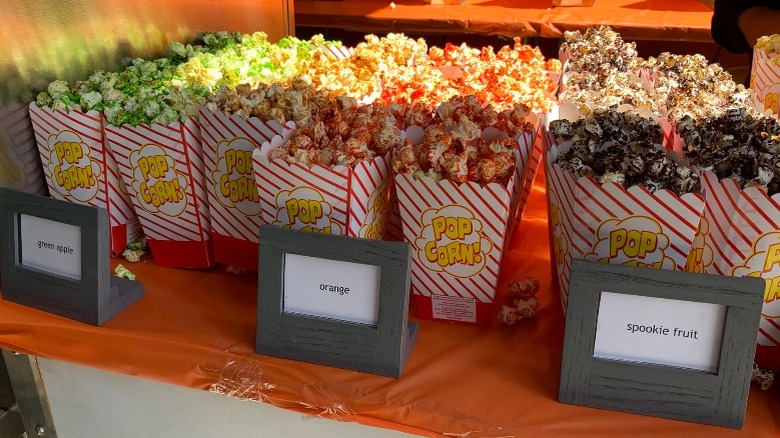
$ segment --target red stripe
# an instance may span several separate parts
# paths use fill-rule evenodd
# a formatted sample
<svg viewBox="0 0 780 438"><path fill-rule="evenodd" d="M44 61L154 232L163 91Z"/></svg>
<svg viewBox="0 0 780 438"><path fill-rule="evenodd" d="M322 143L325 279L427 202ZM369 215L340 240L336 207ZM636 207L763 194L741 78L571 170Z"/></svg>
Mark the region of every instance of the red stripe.
<svg viewBox="0 0 780 438"><path fill-rule="evenodd" d="M148 214L141 214L139 219L146 234L149 234L155 236L161 240L176 240L162 234L162 232L166 232L166 231L172 235L178 236L185 240L191 240L189 237L177 231L177 229L168 227L164 224L169 224L175 226L173 223L160 217L151 216ZM163 221L158 221L154 219L160 219Z"/></svg>
<svg viewBox="0 0 780 438"><path fill-rule="evenodd" d="M456 296L465 297L458 289L459 282L455 279L445 275L437 275L437 279L434 279L431 272L421 264L416 257L413 257L414 262L414 266L418 268L418 272L424 275L427 279L429 284L433 285L435 287L440 286L436 288L440 291L445 288L440 287L443 281L448 289L454 292ZM438 293L431 289L432 295L446 295L444 292L438 292ZM454 280L457 282L453 283L449 280ZM473 297L470 293L467 297Z"/></svg>
<svg viewBox="0 0 780 438"><path fill-rule="evenodd" d="M234 137L239 137L234 130L227 126L225 122L224 117L220 117L220 115L215 114L215 119L228 133ZM228 121L232 122L232 127L237 129L243 133L247 138L250 142L253 137L250 133L246 131L236 122L235 122L230 118L228 118ZM227 141L227 138L222 139ZM264 140L266 138L263 136Z"/></svg>
<svg viewBox="0 0 780 438"><path fill-rule="evenodd" d="M777 222L770 217L758 204L754 202L753 198L746 193L743 192L744 196L743 197L754 209L756 213L760 215L766 222L768 222L772 229L776 229L780 228ZM776 202L772 198L766 197L766 199L775 209L774 213L777 214L780 208ZM743 212L741 212L746 221L753 225L757 233L760 233L760 229L751 221L748 221L748 216Z"/></svg>
<svg viewBox="0 0 780 438"><path fill-rule="evenodd" d="M268 170L268 173L278 179L288 184L292 187L296 185L301 186L305 185L309 187L315 188L322 193L323 193L336 200L346 204L346 200L320 187L315 184L311 184L311 181L300 178L292 174L291 170L286 164L269 162L267 166L263 165L263 168ZM280 170L283 172L287 173L295 180L293 181L287 178L274 171L272 167ZM329 183L334 187L338 188L337 184ZM342 210L337 210L341 213L346 213ZM305 168L302 164L301 166Z"/></svg>
<svg viewBox="0 0 780 438"><path fill-rule="evenodd" d="M495 226L502 225L506 227L505 222L509 215L505 219L504 215L499 214L483 196L480 192L480 188L472 186L471 183L465 183L465 185L455 187L462 196L467 199L469 198L459 189L462 187L470 189L472 194L478 198L483 205L481 206L474 206L475 213L482 219L483 223L487 223L497 235L503 238L507 231L502 232ZM485 206L494 216L497 221L490 220L491 218L486 217L482 212L480 207ZM503 203L494 193L490 192L499 204L505 207L509 210L509 206Z"/></svg>
<svg viewBox="0 0 780 438"><path fill-rule="evenodd" d="M201 201L200 197L195 192L194 186L191 190L193 197L194 206L198 229L198 233L202 240L205 240L207 232L202 223L202 214L199 205ZM181 123L179 132L181 144L184 150L184 155L187 160L187 169L189 175L193 175L193 180L195 174L192 169L190 158L191 148L192 148L191 144L185 136L184 128L184 124ZM193 137L192 140L196 140ZM197 180L195 184L198 184Z"/></svg>
<svg viewBox="0 0 780 438"><path fill-rule="evenodd" d="M117 146L111 148L119 150L125 149L131 152L133 151L140 150L143 145L139 142L125 135L120 131L116 131L108 127L107 132L110 133L109 138L109 143ZM169 156L179 165L186 166L187 162L179 159L178 157L183 155L180 151L161 143L156 142L154 139L148 139L133 131L127 131L131 128L124 128L126 133L135 134L147 140L152 144L161 148L161 149L175 152L175 156L165 153ZM121 142L112 140L114 135L125 140L135 147L131 148ZM129 162L129 153L127 156Z"/></svg>
<svg viewBox="0 0 780 438"><path fill-rule="evenodd" d="M626 208L618 199L613 196L611 192L607 189L607 185L612 184L615 188L624 193L625 191L622 187L615 183L607 183L600 186L594 180L590 179L596 186L596 190L600 189L600 193L602 193L614 203L618 206L617 207L623 210L625 215L630 215L631 211ZM610 216L615 218L619 216L612 212L599 202L596 196L592 196L595 202L599 204ZM591 192L585 191L586 194Z"/></svg>
<svg viewBox="0 0 780 438"><path fill-rule="evenodd" d="M83 137L85 137L95 142L99 142L102 140L98 137L94 137L88 134L87 132L94 132L100 135L100 127L96 128L87 124L83 122L77 118L71 117L59 110L56 111L62 115L69 121L82 126L89 131L85 132L75 128L72 124L62 120L56 117L56 115L52 114L52 118L53 118L64 126L66 130L71 130L76 132ZM99 120L93 120L99 123ZM91 119L91 117L86 117Z"/></svg>
<svg viewBox="0 0 780 438"><path fill-rule="evenodd" d="M759 332L768 340L774 343L775 345L780 346L780 342L779 342L773 338L763 329L759 327Z"/></svg>
<svg viewBox="0 0 780 438"><path fill-rule="evenodd" d="M212 226L218 226L227 231L227 235L234 237L240 237L246 240L251 240L255 238L256 230L252 230L256 224L259 229L259 222L263 222L259 218L255 221L253 217L242 214L238 216L238 210L234 211L231 209L220 205L211 208L212 220L215 216L219 219L213 222ZM232 232L227 230L228 226L232 228Z"/></svg>
<svg viewBox="0 0 780 438"><path fill-rule="evenodd" d="M749 240L739 228L738 230L732 220L731 215L727 214L721 203L721 197L724 196L731 201L730 197L721 187L722 196L715 194L711 198L719 208L727 223L729 230L733 230L743 238L746 244L750 244ZM730 239L724 239L727 233L720 227L725 224L718 223L721 221L713 221L718 229L724 237L723 241L727 244L744 260L744 255L738 249L734 242ZM736 205L734 209L736 211Z"/></svg>
<svg viewBox="0 0 780 438"><path fill-rule="evenodd" d="M644 210L664 226L666 230L671 232L678 236L679 239L690 246L692 243L692 239L687 237L679 231L681 231L677 227L673 226L662 217L658 212L653 209ZM681 221L683 225L688 227L691 233L695 233L695 227L687 221L669 209L668 206L653 196L646 188L640 186L636 186L643 190L644 190L646 195L649 196L658 202L666 210ZM624 193L641 207L646 205L628 191L624 191ZM681 250L680 254L684 254Z"/></svg>
<svg viewBox="0 0 780 438"><path fill-rule="evenodd" d="M780 325L772 318L764 317L764 321L766 322L775 328L775 329L780 330Z"/></svg>
<svg viewBox="0 0 780 438"><path fill-rule="evenodd" d="M169 126L156 123L151 126L145 124L141 124L134 126L136 127L129 128L140 136L145 137L140 131L142 130L147 131L156 135L164 138L170 141L170 142L177 143L181 141L181 138L176 138L183 135L181 131L181 126L183 126L183 123L179 122L180 128L176 129ZM162 130L165 129L171 131L171 135L166 135L166 133ZM161 129L154 129L158 127Z"/></svg>

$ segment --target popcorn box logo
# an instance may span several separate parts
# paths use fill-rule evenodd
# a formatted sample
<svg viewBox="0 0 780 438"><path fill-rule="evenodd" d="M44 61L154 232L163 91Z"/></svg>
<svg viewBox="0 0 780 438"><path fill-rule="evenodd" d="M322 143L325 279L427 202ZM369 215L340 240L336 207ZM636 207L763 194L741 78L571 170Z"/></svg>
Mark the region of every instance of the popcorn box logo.
<svg viewBox="0 0 780 438"><path fill-rule="evenodd" d="M131 153L129 159L133 174L132 186L136 194L137 199L143 209L151 213L159 212L171 217L181 215L187 207L188 199L186 192L187 184L186 176L176 171L174 160L159 145L149 143L143 146L138 150Z"/></svg>
<svg viewBox="0 0 780 438"><path fill-rule="evenodd" d="M258 216L261 212L258 189L253 174L252 153L256 148L255 143L246 138L238 137L232 139L219 142L217 146L217 165L212 175L215 183L214 191L216 199L227 208L235 208L245 215L250 216Z"/></svg>
<svg viewBox="0 0 780 438"><path fill-rule="evenodd" d="M763 104L765 109L770 110L775 114L780 114L780 84L774 84L768 89L764 95L764 99Z"/></svg>
<svg viewBox="0 0 780 438"><path fill-rule="evenodd" d="M298 187L290 191L280 191L275 198L277 212L273 224L281 226L288 229L292 229L329 234L343 235L341 225L331 220L332 207L322 196L318 191L308 187Z"/></svg>
<svg viewBox="0 0 780 438"><path fill-rule="evenodd" d="M668 236L664 234L660 224L651 218L642 216L633 216L623 220L611 219L603 222L599 225L596 235L598 240L593 246L590 253L585 255L586 259L607 263L666 269L675 269L676 265L673 259L664 254L670 243Z"/></svg>
<svg viewBox="0 0 780 438"><path fill-rule="evenodd" d="M488 255L493 249L493 243L482 231L483 225L468 208L457 205L448 205L438 209L433 208L423 211L421 218L422 227L419 235L415 240L415 245L418 249L417 257L426 268L435 272L446 272L451 275L463 278L475 276L483 270L486 264Z"/></svg>
<svg viewBox="0 0 780 438"><path fill-rule="evenodd" d="M80 136L70 131L63 131L55 135L51 135L48 140L50 154L48 167L55 190L65 197L70 197L82 202L88 202L97 196L99 190L98 177L101 173L101 167L99 163L91 158L89 146L83 142Z"/></svg>
<svg viewBox="0 0 780 438"><path fill-rule="evenodd" d="M370 196L368 202L368 209L364 225L359 230L358 237L377 240L382 238L385 234L387 225L387 217L389 213L389 203L388 194L390 180L386 179Z"/></svg>
<svg viewBox="0 0 780 438"><path fill-rule="evenodd" d="M704 273L707 267L713 264L714 254L711 246L707 242L707 236L709 233L709 222L702 216L700 223L693 241L691 250L687 257L685 270L689 272Z"/></svg>
<svg viewBox="0 0 780 438"><path fill-rule="evenodd" d="M759 236L753 244L750 255L744 260L743 264L732 268L731 276L745 276L762 277L767 281L764 296L764 304L762 312L766 318L780 318L780 232L774 231Z"/></svg>
<svg viewBox="0 0 780 438"><path fill-rule="evenodd" d="M565 258L569 251L568 243L561 218L561 210L554 204L550 204L550 226L552 227L553 241L553 250L555 261L558 266L562 266L564 262Z"/></svg>

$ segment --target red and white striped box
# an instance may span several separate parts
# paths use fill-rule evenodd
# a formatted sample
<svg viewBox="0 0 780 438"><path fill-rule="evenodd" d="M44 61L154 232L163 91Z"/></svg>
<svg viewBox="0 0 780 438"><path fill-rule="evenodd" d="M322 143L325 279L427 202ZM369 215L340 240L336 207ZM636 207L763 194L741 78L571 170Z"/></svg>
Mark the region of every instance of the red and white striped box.
<svg viewBox="0 0 780 438"><path fill-rule="evenodd" d="M757 187L742 188L732 179L719 180L712 172L705 172L702 178L702 186L706 196L706 208L699 235L700 246L696 255L692 260L691 267L694 271L721 275L762 277L767 281L757 343L756 361L760 366L772 369L780 368L780 193L769 197L764 189Z"/></svg>
<svg viewBox="0 0 780 438"><path fill-rule="evenodd" d="M101 114L95 111L84 112L74 111L67 112L38 107L34 102L29 105L30 115L43 168L50 195L54 198L106 209L109 217L110 231L110 248L113 255L122 254L127 243L137 239L143 234L126 187L119 174L117 163L107 147L104 135L105 118Z"/></svg>
<svg viewBox="0 0 780 438"><path fill-rule="evenodd" d="M266 122L254 117L248 118L211 111L203 107L200 112L200 119L206 175L207 189L215 257L217 262L255 271L258 269L258 234L260 225L264 222L262 218L260 198L253 171L252 152L279 135L286 141L294 133L295 125L292 121L283 126L275 121Z"/></svg>
<svg viewBox="0 0 780 438"><path fill-rule="evenodd" d="M679 196L668 190L660 190L653 193L641 186L635 186L625 189L622 185L610 182L602 184L589 177L575 178L570 171L562 169L555 161L556 157L572 146L570 142L557 143L549 134L546 163L552 256L555 265L564 311L567 303L571 264L572 259L585 259L608 263L684 271L704 212L704 198L700 194L690 193Z"/></svg>
<svg viewBox="0 0 780 438"><path fill-rule="evenodd" d="M268 159L268 153L286 141L278 135L270 143L266 143L253 153L254 170L261 202L263 220L267 223L292 229L372 239L382 239L385 235L389 210L389 198L391 185L389 155L358 163L354 168L343 166L328 167L320 165L291 164L279 159Z"/></svg>
<svg viewBox="0 0 780 438"><path fill-rule="evenodd" d="M412 245L412 304L418 317L486 326L491 325L495 319L494 304L498 282L498 275L503 252L510 239L519 193L526 174L536 135L535 131L518 138L519 152L516 156L516 169L506 186L493 183L482 186L474 182L459 183L449 180L436 181L429 178L414 179L411 174L395 175L395 183L404 239ZM421 128L414 127L407 130L407 137L414 143L422 138ZM492 127L482 132L486 141L501 134Z"/></svg>
<svg viewBox="0 0 780 438"><path fill-rule="evenodd" d="M190 118L183 122L177 122L166 125L106 126L106 138L117 161L122 176L131 194L131 198L138 214L156 263L165 267L194 268L208 268L215 264L209 212L206 197L204 167L200 142L200 129L196 119Z"/></svg>
<svg viewBox="0 0 780 438"><path fill-rule="evenodd" d="M489 184L484 187L472 182L458 183L449 180L435 181L429 178L414 179L410 174L398 174L395 179L405 240L412 245L412 304L418 317L488 326L495 320L494 303L498 282L498 276L504 245L508 238L512 198L516 181L514 175L507 186Z"/></svg>
<svg viewBox="0 0 780 438"><path fill-rule="evenodd" d="M543 130L541 129L542 119L535 114L531 114L526 118L533 126L533 130L517 139L519 147L517 157L516 155L517 164L515 170L515 177L516 183L513 194L509 227L510 235L518 221L522 218L522 214L528 197L532 188L534 179L543 155Z"/></svg>
<svg viewBox="0 0 780 438"><path fill-rule="evenodd" d="M757 47L754 51L751 73L750 84L754 97L762 110L768 110L776 116L780 114L780 61L777 53L769 53L765 50Z"/></svg>
<svg viewBox="0 0 780 438"><path fill-rule="evenodd" d="M29 108L27 104L10 103L0 103L0 187L6 187L32 194L43 195L47 193L46 181L43 172L29 114Z"/></svg>

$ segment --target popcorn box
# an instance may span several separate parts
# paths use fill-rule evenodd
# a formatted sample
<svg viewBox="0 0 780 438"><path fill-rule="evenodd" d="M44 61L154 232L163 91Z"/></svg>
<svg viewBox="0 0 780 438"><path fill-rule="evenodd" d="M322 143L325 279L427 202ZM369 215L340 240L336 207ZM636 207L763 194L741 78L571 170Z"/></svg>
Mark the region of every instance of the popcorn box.
<svg viewBox="0 0 780 438"><path fill-rule="evenodd" d="M702 187L706 194L706 206L701 226L697 235L698 246L690 262L690 270L720 275L743 276L756 276L766 279L764 301L757 342L756 361L760 366L772 369L780 368L780 193L769 197L766 191L758 187L750 187L743 189L732 179L719 180L713 172L705 172L702 178Z"/></svg>
<svg viewBox="0 0 780 438"><path fill-rule="evenodd" d="M283 160L268 158L269 151L285 143L283 137L277 136L253 153L253 167L258 188L264 222L292 229L372 239L381 239L385 237L387 223L391 182L390 175L390 156L378 157L371 161L362 161L353 168L342 166L327 167L319 164L310 166L300 163L290 164Z"/></svg>
<svg viewBox="0 0 780 438"><path fill-rule="evenodd" d="M113 255L118 255L122 253L127 243L137 239L142 235L141 227L133 208L127 188L120 176L117 164L107 146L104 135L105 118L96 111L83 112L79 111L64 112L47 108L39 108L34 102L28 106L43 169L50 194L53 198L107 209L110 226L110 248Z"/></svg>
<svg viewBox="0 0 780 438"><path fill-rule="evenodd" d="M412 303L418 318L451 321L486 326L491 325L495 318L494 305L498 283L498 275L503 252L509 241L516 215L516 208L522 183L525 179L536 132L519 137L520 152L516 156L516 170L505 187L494 182L485 186L472 182L459 183L449 180L436 181L426 177L415 179L409 173L394 176L404 240L412 244ZM418 126L406 131L413 143L421 139L422 131ZM486 140L501 133L489 127L482 135Z"/></svg>
<svg viewBox="0 0 780 438"><path fill-rule="evenodd" d="M495 320L494 303L503 248L508 238L508 229L515 178L505 188L496 183L481 187L476 183L468 182L459 184L449 180L435 181L429 178L414 179L410 174L398 174L395 178L405 240L412 245L412 304L419 318L452 321L488 326Z"/></svg>
<svg viewBox="0 0 780 438"><path fill-rule="evenodd" d="M535 115L529 116L529 120L534 126L532 133L523 136L518 139L520 147L518 157L518 164L516 168L516 179L519 183L516 188L517 193L513 198L512 213L513 211L512 221L509 226L511 232L516 224L522 217L525 205L532 189L534 180L543 156L544 142L544 132L541 128L542 122L542 118Z"/></svg>
<svg viewBox="0 0 780 438"><path fill-rule="evenodd" d="M106 136L123 178L130 191L132 200L138 214L156 263L165 267L196 268L208 268L215 264L209 212L206 197L204 167L200 142L200 129L196 120L191 118L184 122L177 122L166 125L160 124L116 127L106 125Z"/></svg>
<svg viewBox="0 0 780 438"><path fill-rule="evenodd" d="M778 53L770 53L764 49L756 47L754 51L750 82L750 87L754 93L754 97L759 104L761 109L769 110L775 115L780 114L780 61Z"/></svg>
<svg viewBox="0 0 780 438"><path fill-rule="evenodd" d="M686 266L694 248L694 238L699 227L705 206L704 197L694 192L678 196L670 190L659 190L653 193L641 186L635 186L625 189L622 185L612 182L602 184L590 177L575 178L572 172L561 168L555 161L558 155L566 151L572 144L568 141L560 143L549 133L546 160L549 217L552 256L560 289L562 305L566 309L572 259L584 259L608 263L686 271Z"/></svg>
<svg viewBox="0 0 780 438"><path fill-rule="evenodd" d="M38 195L47 195L46 183L31 123L28 104L5 103L0 105L0 186Z"/></svg>
<svg viewBox="0 0 780 438"><path fill-rule="evenodd" d="M265 122L255 117L247 118L209 110L204 107L200 112L209 209L211 214L212 235L216 262L222 263L255 271L258 269L258 236L259 228L263 221L258 187L253 173L252 152L278 135L286 142L292 134L296 124L289 122L284 126L275 121Z"/></svg>

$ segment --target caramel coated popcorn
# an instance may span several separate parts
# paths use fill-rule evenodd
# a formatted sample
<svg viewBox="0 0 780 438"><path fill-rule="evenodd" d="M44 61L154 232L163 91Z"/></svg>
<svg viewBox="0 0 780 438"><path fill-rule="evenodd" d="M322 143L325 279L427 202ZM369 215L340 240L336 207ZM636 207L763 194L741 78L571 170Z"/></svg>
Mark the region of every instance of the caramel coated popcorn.
<svg viewBox="0 0 780 438"><path fill-rule="evenodd" d="M304 77L295 77L290 81L291 85L287 88L278 83L268 85L262 84L253 89L249 84L243 84L233 89L223 86L216 93L209 96L206 107L213 111L221 111L227 114L236 114L246 118L251 117L257 117L266 121L274 120L282 124L292 120L298 127L308 125L319 112L335 108L350 107L356 104L354 99L344 96L337 97L332 93L317 90L310 85Z"/></svg>
<svg viewBox="0 0 780 438"><path fill-rule="evenodd" d="M759 38L755 46L755 49L763 50L767 52L770 61L780 65L780 56L775 56L780 53L780 34L773 34L775 35L770 35Z"/></svg>
<svg viewBox="0 0 780 438"><path fill-rule="evenodd" d="M411 173L415 178L428 177L435 180L448 179L460 183L470 181L482 184L497 183L505 186L513 174L516 164L515 158L519 147L517 136L533 131L533 125L524 119L529 113L528 108L518 105L511 110L497 112L491 107L483 107L476 96L455 97L439 106L437 116L429 125L424 127L424 134L421 142L415 145L407 139L402 146L393 151L393 168L395 173ZM487 141L481 137L484 128L492 127L509 136L503 136Z"/></svg>
<svg viewBox="0 0 780 438"><path fill-rule="evenodd" d="M358 44L352 51L351 55L344 59L338 59L325 51L313 53L310 59L301 59L299 70L308 74L314 86L318 88L331 91L337 94L343 94L360 99L374 99L381 94L383 80L393 75L400 68L412 65L418 60L425 61L428 46L423 39L414 40L403 35L390 33L383 38L372 34L365 37L365 41Z"/></svg>
<svg viewBox="0 0 780 438"><path fill-rule="evenodd" d="M645 70L655 73L654 85L658 98L669 111L668 117L673 120L679 120L686 115L696 118L718 117L730 108L747 107L750 101L750 95L745 88L734 83L731 75L716 64L710 64L703 55L678 55L663 53L656 58L648 58L644 65Z"/></svg>
<svg viewBox="0 0 780 438"><path fill-rule="evenodd" d="M309 165L319 164L325 166L344 165L352 168L360 162L373 160L377 156L383 156L402 144L402 140L394 118L385 106L378 104L355 106L343 109L331 108L320 112L316 121L298 129L287 143L271 151L269 155L270 159L282 159L290 163L301 163Z"/></svg>
<svg viewBox="0 0 780 438"><path fill-rule="evenodd" d="M507 300L507 304L504 304L499 312L498 317L499 321L507 325L512 325L524 319L530 319L534 316L539 304L535 296L540 289L540 283L537 279L530 277L525 277L522 282L514 281L509 285L510 293Z"/></svg>
<svg viewBox="0 0 780 438"><path fill-rule="evenodd" d="M567 71L587 73L594 76L594 80L599 83L616 72L638 71L641 61L637 53L635 43L624 41L618 33L607 26L601 26L597 28L589 28L583 35L580 31L564 32L565 41L561 46L561 50L570 55Z"/></svg>

